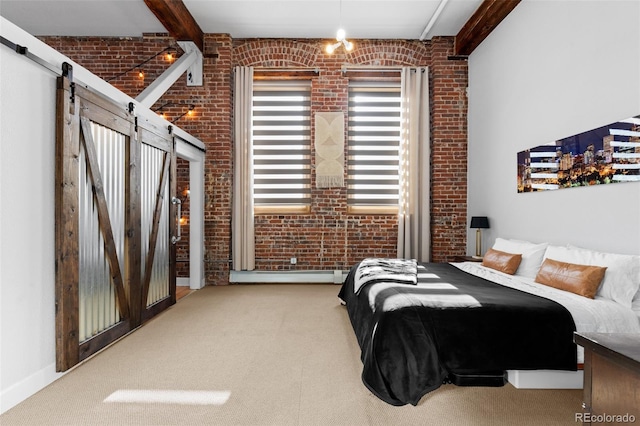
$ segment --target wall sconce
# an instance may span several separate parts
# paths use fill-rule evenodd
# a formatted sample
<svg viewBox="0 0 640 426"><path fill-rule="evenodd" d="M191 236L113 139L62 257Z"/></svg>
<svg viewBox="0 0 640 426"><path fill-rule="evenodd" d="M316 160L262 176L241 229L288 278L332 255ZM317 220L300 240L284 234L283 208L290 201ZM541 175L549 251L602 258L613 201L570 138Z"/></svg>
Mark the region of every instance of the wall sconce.
<svg viewBox="0 0 640 426"><path fill-rule="evenodd" d="M481 236L481 229L487 229L490 227L488 217L475 216L471 218L470 228L476 228L476 251L475 258L481 258L482 249Z"/></svg>

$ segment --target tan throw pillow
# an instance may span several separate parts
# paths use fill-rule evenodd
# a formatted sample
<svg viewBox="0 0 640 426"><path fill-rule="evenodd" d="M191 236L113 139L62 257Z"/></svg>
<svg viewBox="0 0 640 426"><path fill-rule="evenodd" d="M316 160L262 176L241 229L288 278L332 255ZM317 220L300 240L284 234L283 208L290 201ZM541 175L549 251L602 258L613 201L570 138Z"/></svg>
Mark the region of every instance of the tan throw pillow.
<svg viewBox="0 0 640 426"><path fill-rule="evenodd" d="M490 248L485 254L483 258L482 265L499 271L508 274L513 275L518 268L522 259L522 255L509 253Z"/></svg>
<svg viewBox="0 0 640 426"><path fill-rule="evenodd" d="M574 264L570 263L562 262L547 258L541 266L535 279L536 282L593 299L605 275L606 267Z"/></svg>

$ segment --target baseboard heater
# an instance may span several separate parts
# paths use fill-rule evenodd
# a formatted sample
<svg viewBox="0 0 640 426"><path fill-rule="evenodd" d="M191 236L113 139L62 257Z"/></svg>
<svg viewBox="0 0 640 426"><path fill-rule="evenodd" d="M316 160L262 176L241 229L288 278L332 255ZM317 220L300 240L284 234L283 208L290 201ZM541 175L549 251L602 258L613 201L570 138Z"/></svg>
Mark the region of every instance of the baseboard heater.
<svg viewBox="0 0 640 426"><path fill-rule="evenodd" d="M303 283L327 283L342 284L348 272L339 270L305 270L303 271L230 271L229 280L230 283Z"/></svg>

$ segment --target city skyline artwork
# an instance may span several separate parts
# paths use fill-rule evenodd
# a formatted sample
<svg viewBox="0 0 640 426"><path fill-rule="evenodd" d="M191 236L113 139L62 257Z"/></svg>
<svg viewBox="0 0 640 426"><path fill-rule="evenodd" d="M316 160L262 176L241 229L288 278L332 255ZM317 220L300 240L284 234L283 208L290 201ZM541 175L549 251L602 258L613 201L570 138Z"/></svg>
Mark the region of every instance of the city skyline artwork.
<svg viewBox="0 0 640 426"><path fill-rule="evenodd" d="M553 190L567 188L626 182L640 182L640 115L632 117L526 150L518 153L518 166L517 189L518 193Z"/></svg>

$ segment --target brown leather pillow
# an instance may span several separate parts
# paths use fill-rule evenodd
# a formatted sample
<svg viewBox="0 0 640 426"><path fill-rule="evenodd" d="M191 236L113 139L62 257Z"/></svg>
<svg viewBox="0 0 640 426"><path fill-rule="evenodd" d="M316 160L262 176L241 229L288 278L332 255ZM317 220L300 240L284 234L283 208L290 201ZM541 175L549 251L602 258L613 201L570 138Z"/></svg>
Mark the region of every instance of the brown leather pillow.
<svg viewBox="0 0 640 426"><path fill-rule="evenodd" d="M574 264L570 263L562 262L547 258L542 264L535 279L536 282L593 299L604 277L607 267Z"/></svg>
<svg viewBox="0 0 640 426"><path fill-rule="evenodd" d="M522 259L522 254L513 254L497 250L490 248L485 254L483 258L482 265L499 271L508 274L513 275L518 268Z"/></svg>

